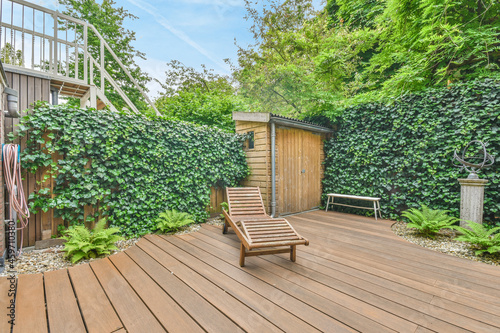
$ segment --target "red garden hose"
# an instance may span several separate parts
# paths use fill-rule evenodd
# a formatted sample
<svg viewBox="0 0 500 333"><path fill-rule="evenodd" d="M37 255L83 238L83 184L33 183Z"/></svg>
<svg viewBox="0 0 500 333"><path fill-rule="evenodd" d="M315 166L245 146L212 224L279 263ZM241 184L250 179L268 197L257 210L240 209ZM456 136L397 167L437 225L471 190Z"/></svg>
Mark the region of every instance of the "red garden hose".
<svg viewBox="0 0 500 333"><path fill-rule="evenodd" d="M21 230L21 235L20 248L19 253L15 255L17 256L21 255L23 240L23 231L28 225L28 221L30 214L24 193L21 175L21 168L19 154L19 145L13 144L5 144L2 151L4 174L7 190L9 194L10 210L10 216L12 216L12 212L13 210L17 212L17 216L20 222L20 227L15 230ZM16 197L15 188L17 187L18 194Z"/></svg>

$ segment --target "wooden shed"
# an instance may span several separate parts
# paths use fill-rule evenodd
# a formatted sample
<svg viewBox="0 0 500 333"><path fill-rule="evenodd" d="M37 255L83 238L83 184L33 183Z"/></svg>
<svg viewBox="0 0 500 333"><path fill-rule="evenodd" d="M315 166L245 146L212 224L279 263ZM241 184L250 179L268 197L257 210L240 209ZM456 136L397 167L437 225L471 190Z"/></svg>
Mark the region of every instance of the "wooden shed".
<svg viewBox="0 0 500 333"><path fill-rule="evenodd" d="M260 186L267 213L274 216L295 213L312 209L320 205L322 191L321 182L323 175L323 163L324 159L323 144L325 139L333 131L328 128L307 122L267 113L233 112L233 119L236 123L236 132L240 134L247 134L251 137L244 143L251 174L242 182L241 186Z"/></svg>

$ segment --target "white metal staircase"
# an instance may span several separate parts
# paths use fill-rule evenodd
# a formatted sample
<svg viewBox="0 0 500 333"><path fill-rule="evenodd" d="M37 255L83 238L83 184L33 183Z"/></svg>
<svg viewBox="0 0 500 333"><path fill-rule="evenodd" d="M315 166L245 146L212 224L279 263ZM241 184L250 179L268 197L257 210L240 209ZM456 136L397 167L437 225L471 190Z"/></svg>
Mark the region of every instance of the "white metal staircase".
<svg viewBox="0 0 500 333"><path fill-rule="evenodd" d="M101 108L106 105L113 110L117 110L105 95L106 87L113 89L123 100L124 104L135 113L140 112L123 90L123 86L106 71L105 59L112 59L114 68L123 72L133 83L158 116L159 112L149 98L112 49L93 25L60 13L23 0L0 0L0 48L4 68L23 72L27 74L42 74L50 78L51 88L57 90L60 95L80 98L82 107L90 103L91 107ZM93 57L89 50L89 37L91 33L99 42L99 54Z"/></svg>

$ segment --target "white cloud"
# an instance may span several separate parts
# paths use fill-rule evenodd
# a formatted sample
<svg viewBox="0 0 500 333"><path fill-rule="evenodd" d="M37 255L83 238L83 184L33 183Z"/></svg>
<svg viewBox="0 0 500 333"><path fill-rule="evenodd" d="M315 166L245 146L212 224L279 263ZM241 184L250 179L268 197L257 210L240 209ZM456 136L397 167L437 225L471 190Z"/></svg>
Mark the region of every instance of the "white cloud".
<svg viewBox="0 0 500 333"><path fill-rule="evenodd" d="M187 34L180 30L173 27L167 19L159 13L157 8L141 0L128 0L129 2L145 11L154 17L157 23L159 24L183 41L195 49L200 53L210 60L226 73L229 72L229 67L223 61L218 59L200 45L190 38Z"/></svg>
<svg viewBox="0 0 500 333"><path fill-rule="evenodd" d="M142 71L147 72L152 78L157 79L161 82L164 82L166 78L165 72L167 68L165 61L159 59L155 59L149 58L145 60L141 58L135 58L136 63L138 64ZM153 80L146 85L149 91L148 96L152 99L159 97L160 93L163 89L159 83Z"/></svg>

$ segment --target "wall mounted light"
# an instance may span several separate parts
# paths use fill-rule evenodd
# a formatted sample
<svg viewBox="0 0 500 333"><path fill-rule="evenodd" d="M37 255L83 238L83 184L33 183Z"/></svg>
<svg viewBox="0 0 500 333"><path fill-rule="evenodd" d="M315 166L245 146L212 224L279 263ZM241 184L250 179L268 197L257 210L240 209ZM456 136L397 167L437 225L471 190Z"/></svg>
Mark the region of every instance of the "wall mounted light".
<svg viewBox="0 0 500 333"><path fill-rule="evenodd" d="M4 92L7 96L7 110L4 111L6 117L17 118L21 117L18 111L18 91L7 87L4 87Z"/></svg>

